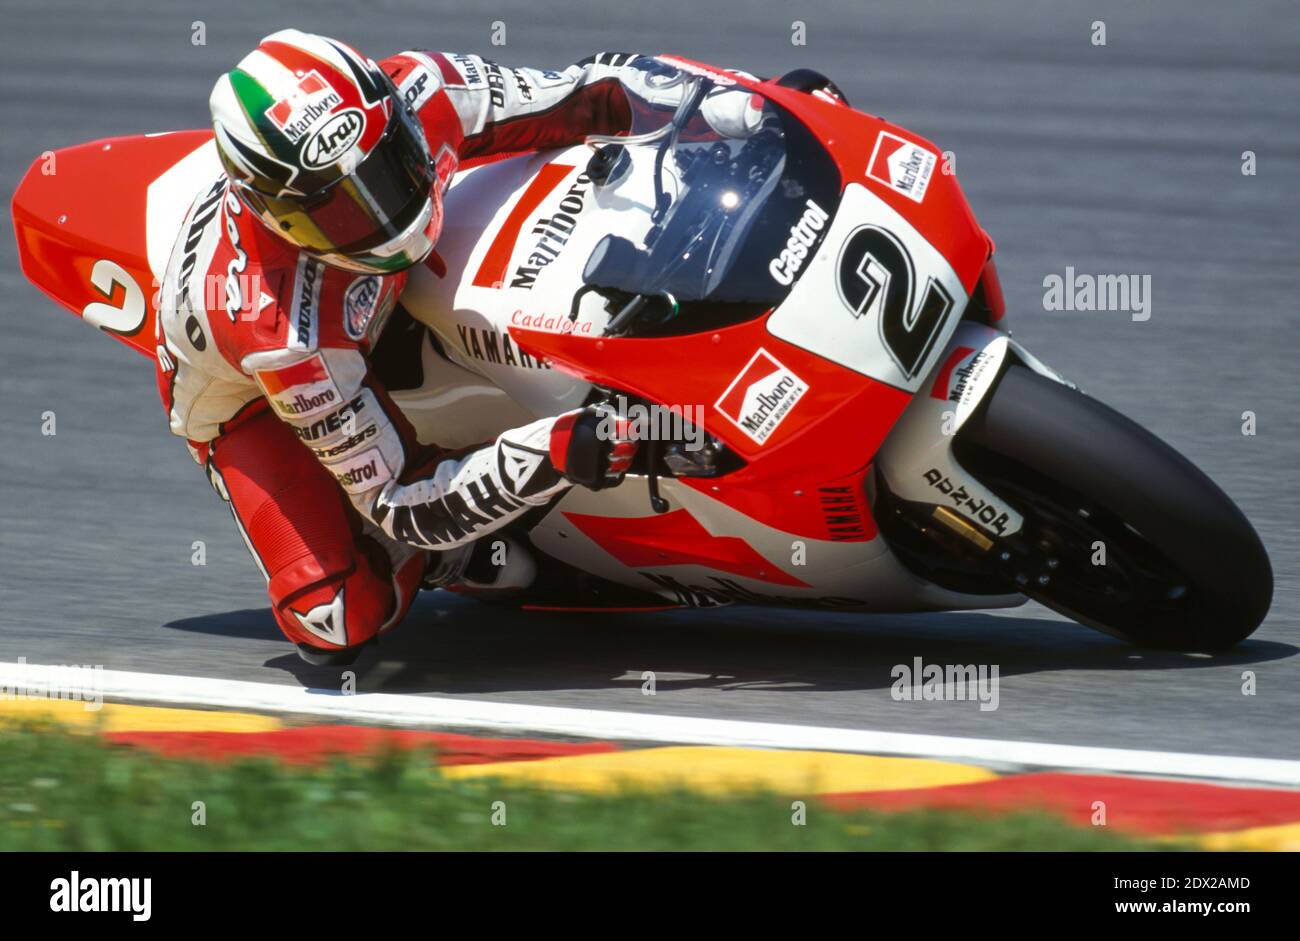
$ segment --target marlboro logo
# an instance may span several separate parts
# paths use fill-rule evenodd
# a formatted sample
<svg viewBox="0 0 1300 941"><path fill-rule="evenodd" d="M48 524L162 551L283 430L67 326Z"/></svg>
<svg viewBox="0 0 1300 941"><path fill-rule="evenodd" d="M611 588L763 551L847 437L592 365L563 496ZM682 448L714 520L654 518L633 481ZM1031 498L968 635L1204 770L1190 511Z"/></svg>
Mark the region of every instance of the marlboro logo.
<svg viewBox="0 0 1300 941"><path fill-rule="evenodd" d="M808 388L802 380L765 350L760 348L715 404L715 408L757 443L763 444L785 419Z"/></svg>
<svg viewBox="0 0 1300 941"><path fill-rule="evenodd" d="M868 164L867 176L890 187L895 191L918 203L922 202L937 161L937 155L923 147L887 132L881 131Z"/></svg>
<svg viewBox="0 0 1300 941"><path fill-rule="evenodd" d="M936 379L931 391L931 398L965 404L977 386L978 382L993 359L986 351L967 347L957 347L941 367L936 375Z"/></svg>
<svg viewBox="0 0 1300 941"><path fill-rule="evenodd" d="M343 403L343 397L335 384L321 355L317 354L309 358L282 369L259 371L257 375L270 403L281 416L291 419L306 418L337 408Z"/></svg>
<svg viewBox="0 0 1300 941"><path fill-rule="evenodd" d="M320 118L330 113L332 109L341 103L341 98L315 70L302 78L288 96L270 107L264 114L294 143L298 143Z"/></svg>

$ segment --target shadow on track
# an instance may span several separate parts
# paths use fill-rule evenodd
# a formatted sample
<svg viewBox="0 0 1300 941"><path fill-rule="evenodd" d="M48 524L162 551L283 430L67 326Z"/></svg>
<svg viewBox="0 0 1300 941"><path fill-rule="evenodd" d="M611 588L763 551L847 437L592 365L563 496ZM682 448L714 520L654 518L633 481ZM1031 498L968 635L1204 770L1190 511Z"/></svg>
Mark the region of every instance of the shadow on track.
<svg viewBox="0 0 1300 941"><path fill-rule="evenodd" d="M918 657L926 664L996 664L1002 676L1071 670L1110 671L1157 671L1257 664L1293 656L1300 648L1288 644L1249 640L1230 652L1212 657L1138 649L1068 621L977 612L863 615L745 607L618 616L545 614L512 610L439 594L422 596L405 622L348 668L309 667L289 650L264 662L267 667L291 674L306 687L339 688L342 669L354 670L359 692L455 694L633 688L642 685L642 671L654 671L660 692L694 689L783 691L796 692L883 689L893 685L892 668ZM248 609L171 622L169 629L264 641L280 637L268 610Z"/></svg>

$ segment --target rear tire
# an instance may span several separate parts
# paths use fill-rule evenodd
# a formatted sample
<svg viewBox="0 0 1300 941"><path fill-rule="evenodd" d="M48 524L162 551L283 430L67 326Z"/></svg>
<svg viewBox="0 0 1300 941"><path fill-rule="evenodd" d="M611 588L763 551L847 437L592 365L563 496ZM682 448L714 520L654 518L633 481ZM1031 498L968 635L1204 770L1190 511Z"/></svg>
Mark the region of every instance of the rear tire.
<svg viewBox="0 0 1300 941"><path fill-rule="evenodd" d="M1016 564L1042 562L1042 568L1022 576L1019 591L1081 622L1144 646L1202 651L1226 649L1251 634L1269 611L1273 578L1268 556L1256 532L1230 498L1187 459L1133 421L1092 398L1019 365L1011 365L981 408L961 429L955 444L957 458L964 468L1027 517ZM1105 564L1097 565L1096 543L1104 543Z"/></svg>

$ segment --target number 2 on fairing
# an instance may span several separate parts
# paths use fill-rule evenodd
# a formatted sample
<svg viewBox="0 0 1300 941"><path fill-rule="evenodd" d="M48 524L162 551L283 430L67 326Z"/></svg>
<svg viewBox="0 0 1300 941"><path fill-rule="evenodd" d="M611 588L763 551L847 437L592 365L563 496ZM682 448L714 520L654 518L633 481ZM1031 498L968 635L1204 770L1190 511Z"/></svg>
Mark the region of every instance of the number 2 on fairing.
<svg viewBox="0 0 1300 941"><path fill-rule="evenodd" d="M841 296L856 320L870 312L879 312L877 321L883 346L907 378L913 378L926 359L954 303L951 295L936 279L929 277L920 303L913 305L914 265L904 246L891 232L879 226L869 225L858 228L845 243L840 253L838 279Z"/></svg>

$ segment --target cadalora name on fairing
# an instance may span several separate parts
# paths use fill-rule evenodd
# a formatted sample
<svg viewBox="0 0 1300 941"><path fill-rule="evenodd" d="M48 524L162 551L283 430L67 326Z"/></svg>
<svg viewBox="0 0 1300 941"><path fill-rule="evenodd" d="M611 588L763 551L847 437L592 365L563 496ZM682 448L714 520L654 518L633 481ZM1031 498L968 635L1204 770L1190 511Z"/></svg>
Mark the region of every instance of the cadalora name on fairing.
<svg viewBox="0 0 1300 941"><path fill-rule="evenodd" d="M565 315L545 314L540 313L532 314L526 313L521 309L517 309L511 316L511 325L530 329L560 334L590 334L593 328L593 323L589 321L575 323Z"/></svg>

